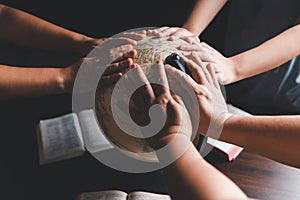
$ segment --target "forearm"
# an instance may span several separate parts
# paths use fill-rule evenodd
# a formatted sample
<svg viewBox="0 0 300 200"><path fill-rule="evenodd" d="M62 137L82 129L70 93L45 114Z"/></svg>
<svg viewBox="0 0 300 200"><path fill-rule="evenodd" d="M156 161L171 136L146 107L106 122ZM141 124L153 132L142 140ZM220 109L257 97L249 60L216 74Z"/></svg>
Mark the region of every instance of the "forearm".
<svg viewBox="0 0 300 200"><path fill-rule="evenodd" d="M230 58L233 62L235 66L236 72L236 80L233 82L243 79L260 73L265 72L279 66L284 63L288 61L294 57L300 54L300 45L299 47L300 39L300 25L297 25L283 32L277 36L252 49L231 57Z"/></svg>
<svg viewBox="0 0 300 200"><path fill-rule="evenodd" d="M238 186L223 174L203 159L192 143L189 141L190 145L181 157L163 169L164 177L165 177L168 189L173 199L206 199L204 200L213 199L247 199L244 193L240 190ZM186 137L181 140L174 144L170 145L169 151L170 152L163 156L168 156L168 160L169 158L177 155L178 148L182 147L183 144L187 144L183 140L188 140ZM159 156L159 160L164 160L164 157Z"/></svg>
<svg viewBox="0 0 300 200"><path fill-rule="evenodd" d="M226 121L220 139L225 141L239 145L244 147L252 151L282 163L300 168L300 153L299 149L300 133L300 116L237 116L235 115Z"/></svg>
<svg viewBox="0 0 300 200"><path fill-rule="evenodd" d="M228 0L198 0L195 5L191 13L186 21L183 26L185 28L190 31L196 35L200 35L203 31L209 24L221 9L225 4Z"/></svg>
<svg viewBox="0 0 300 200"><path fill-rule="evenodd" d="M0 39L4 41L11 42L18 44L25 45L33 47L39 47L51 50L66 52L71 52L80 54L84 55L85 53L90 51L93 44L93 39L81 34L65 29L22 11L9 7L0 4L0 24L2 28L0 30Z"/></svg>
<svg viewBox="0 0 300 200"><path fill-rule="evenodd" d="M60 69L56 68L29 68L15 67L0 65L0 99L9 99L29 97L46 95L51 94L57 94L65 92L64 87L63 80L60 74Z"/></svg>

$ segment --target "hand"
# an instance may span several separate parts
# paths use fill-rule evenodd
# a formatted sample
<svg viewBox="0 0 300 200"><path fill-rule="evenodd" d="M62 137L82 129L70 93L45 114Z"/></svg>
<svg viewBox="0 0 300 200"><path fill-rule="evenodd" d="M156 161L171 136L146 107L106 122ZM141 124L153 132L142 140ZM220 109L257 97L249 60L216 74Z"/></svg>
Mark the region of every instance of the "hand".
<svg viewBox="0 0 300 200"><path fill-rule="evenodd" d="M168 37L169 40L173 41L178 39L182 39L191 44L195 43L199 43L200 41L199 37L195 35L191 32L184 28L178 27L165 27L167 26L159 28L158 29L148 30L148 35L154 35L154 36L162 38L163 37Z"/></svg>
<svg viewBox="0 0 300 200"><path fill-rule="evenodd" d="M190 51L195 51L204 64L210 63L210 66L214 68L214 70L216 73L217 78L221 84L225 85L234 82L238 80L237 69L237 68L234 62L229 58L224 57L223 55L216 50L211 47L207 44L203 42L199 43L190 45L185 45L180 47L181 50ZM186 55L190 53L185 54Z"/></svg>
<svg viewBox="0 0 300 200"><path fill-rule="evenodd" d="M90 90L93 85L97 85L98 82L95 82L99 75L102 75L101 84L105 85L114 83L123 75L125 71L132 67L133 63L133 59L136 55L137 51L133 49L134 41L128 38L111 38L106 40L102 44L97 46L97 49L89 54L93 57L83 58L72 64L60 70L60 74L59 79L60 79L61 87L65 92L71 92L74 84L75 78L78 78L82 86L82 90L86 91ZM77 74L80 67L80 76L78 77Z"/></svg>
<svg viewBox="0 0 300 200"><path fill-rule="evenodd" d="M191 86L196 94L198 100L200 112L199 131L202 134L218 139L220 132L223 127L224 123L231 115L227 109L226 103L222 95L219 84L216 77L214 69L209 63L206 67L201 60L197 53L191 53L186 56L182 56L182 58L191 72L192 77L170 66L166 66L167 73L177 74L178 83L185 83L182 85L184 89L188 89L185 85L187 84Z"/></svg>
<svg viewBox="0 0 300 200"><path fill-rule="evenodd" d="M170 92L168 82L163 63L159 61L151 67L157 68L158 75L157 78L162 85L153 84L153 85L150 84L142 70L139 65L135 64L136 76L132 77L128 77L128 81L130 85L142 83L143 86L138 89L134 94L131 101L134 101L134 107L131 107L131 115L134 121L140 126L145 126L150 123L155 123L155 120L166 119L163 127L156 135L152 136L155 133L144 132L143 134L146 138L150 145L156 150L167 144L177 136L177 134L181 134L187 137L189 142L192 134L192 127L190 117L186 108L183 102L180 97ZM151 115L151 110L155 105L159 105L159 109L155 111L154 115Z"/></svg>
<svg viewBox="0 0 300 200"><path fill-rule="evenodd" d="M129 38L133 40L138 41L144 39L146 37L147 31L145 30L138 30L134 31L128 31L122 32L112 37L123 38L121 37L125 38Z"/></svg>
<svg viewBox="0 0 300 200"><path fill-rule="evenodd" d="M78 50L79 54L85 57L86 56L95 48L99 45L103 43L106 38L95 38L87 37L83 37L81 44Z"/></svg>
<svg viewBox="0 0 300 200"><path fill-rule="evenodd" d="M134 41L138 41L141 40L146 37L146 32L145 30L142 30L138 31L128 31L120 33L115 35L110 38L96 38L84 37L83 42L83 44L80 50L81 55L86 56L92 51L95 52L98 47L99 49L99 45L101 45L105 40L115 38L124 38L130 39L132 44L134 44Z"/></svg>

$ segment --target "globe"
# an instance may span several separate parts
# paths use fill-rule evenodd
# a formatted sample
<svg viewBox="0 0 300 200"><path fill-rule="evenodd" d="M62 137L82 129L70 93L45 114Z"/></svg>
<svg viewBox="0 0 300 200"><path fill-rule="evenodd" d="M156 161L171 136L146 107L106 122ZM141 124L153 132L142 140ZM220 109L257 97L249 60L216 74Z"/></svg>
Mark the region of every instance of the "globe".
<svg viewBox="0 0 300 200"><path fill-rule="evenodd" d="M114 115L112 110L112 106L116 105L123 100L122 93L116 98L112 98L112 94L116 89L113 85L105 86L98 84L95 97L95 111L98 122L104 134L107 138L114 146L122 151L126 155L139 160L150 162L158 162L155 152L143 137L135 137L127 132L139 132L137 126L131 127L130 126L131 117L126 113L122 107L113 109L118 113ZM147 77L152 75L148 72L151 70L152 64L159 60L165 61L166 57L173 53L181 54L181 50L177 47L184 44L188 44L187 42L181 39L174 41L170 41L166 38L156 38L152 36L148 36L142 40L138 41L137 45L133 47L137 50L137 55L134 61L139 64ZM188 109L192 114L198 106L196 102L194 102L187 106ZM193 102L193 92L189 92L186 96L188 102ZM128 126L125 131L118 125L116 118L124 124ZM190 140L197 141L196 133L194 134ZM170 80L168 81L171 89L175 83ZM199 117L199 113L195 113L193 118L197 119ZM193 125L198 126L197 122Z"/></svg>

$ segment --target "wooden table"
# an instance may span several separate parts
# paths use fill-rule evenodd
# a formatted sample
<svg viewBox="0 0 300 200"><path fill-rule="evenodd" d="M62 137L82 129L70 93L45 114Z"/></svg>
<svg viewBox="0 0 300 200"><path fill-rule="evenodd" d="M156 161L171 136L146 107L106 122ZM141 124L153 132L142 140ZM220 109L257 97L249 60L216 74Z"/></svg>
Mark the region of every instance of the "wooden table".
<svg viewBox="0 0 300 200"><path fill-rule="evenodd" d="M300 200L300 169L298 169L284 165L253 153L245 150L237 157L236 161L229 162L214 153L210 153L206 158L209 162L233 180L249 197L267 200L280 200L284 199L293 200Z"/></svg>

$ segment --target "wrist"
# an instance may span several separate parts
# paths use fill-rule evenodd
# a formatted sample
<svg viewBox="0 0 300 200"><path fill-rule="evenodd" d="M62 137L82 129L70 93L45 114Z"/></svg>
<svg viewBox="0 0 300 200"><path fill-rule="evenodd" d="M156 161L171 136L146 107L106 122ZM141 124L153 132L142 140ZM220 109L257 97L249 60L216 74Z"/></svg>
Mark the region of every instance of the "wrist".
<svg viewBox="0 0 300 200"><path fill-rule="evenodd" d="M190 141L191 141L192 130L189 129L184 126L171 126L163 132L158 134L157 136L153 136L152 138L149 138L149 144L156 150L157 150L169 144L176 139L180 138L182 139L186 139Z"/></svg>
<svg viewBox="0 0 300 200"><path fill-rule="evenodd" d="M230 76L228 82L225 83L226 85L237 81L239 80L239 75L240 77L239 73L238 64L235 58L236 57L228 57L227 60L227 67L230 72L231 75Z"/></svg>
<svg viewBox="0 0 300 200"><path fill-rule="evenodd" d="M232 143L233 141L231 140L235 138L234 137L233 135L235 131L234 132L233 127L235 127L239 120L242 116L234 114L232 114L225 120L222 132L219 139L223 141L226 141Z"/></svg>
<svg viewBox="0 0 300 200"><path fill-rule="evenodd" d="M222 135L225 128L226 122L234 115L226 111L222 111L224 112L215 113L211 118L206 121L204 121L200 122L199 127L199 132L204 135L215 139L219 139L220 135Z"/></svg>
<svg viewBox="0 0 300 200"><path fill-rule="evenodd" d="M200 36L201 32L202 31L198 30L197 26L189 25L190 24L185 24L181 27L189 31L195 35L198 36Z"/></svg>
<svg viewBox="0 0 300 200"><path fill-rule="evenodd" d="M57 88L59 93L71 93L72 88L71 84L72 85L70 80L67 75L66 75L68 71L67 70L66 68L60 68L62 69L57 69L58 71L56 74L55 78L55 82L56 88Z"/></svg>
<svg viewBox="0 0 300 200"><path fill-rule="evenodd" d="M156 150L156 154L159 161L164 164L169 164L176 160L184 154L189 147L194 146L194 145L191 141L186 135L182 134L173 134L163 138L159 141L160 145L162 145L160 149Z"/></svg>
<svg viewBox="0 0 300 200"><path fill-rule="evenodd" d="M42 79L43 84L48 88L50 93L53 94L61 94L66 92L65 87L64 79L62 75L61 70L60 68L46 68L42 71L40 72L40 76Z"/></svg>
<svg viewBox="0 0 300 200"><path fill-rule="evenodd" d="M241 71L240 65L238 57L234 56L230 57L228 59L230 63L229 65L231 68L232 73L232 77L229 83L227 84L232 83L238 81L242 79L243 79L243 75Z"/></svg>
<svg viewBox="0 0 300 200"><path fill-rule="evenodd" d="M169 145L173 140L177 138L177 139L180 138L186 140L186 139L190 140L186 135L179 133L173 133L175 134L170 134L159 139L157 143L157 146L158 144L161 148L162 147L166 145Z"/></svg>

